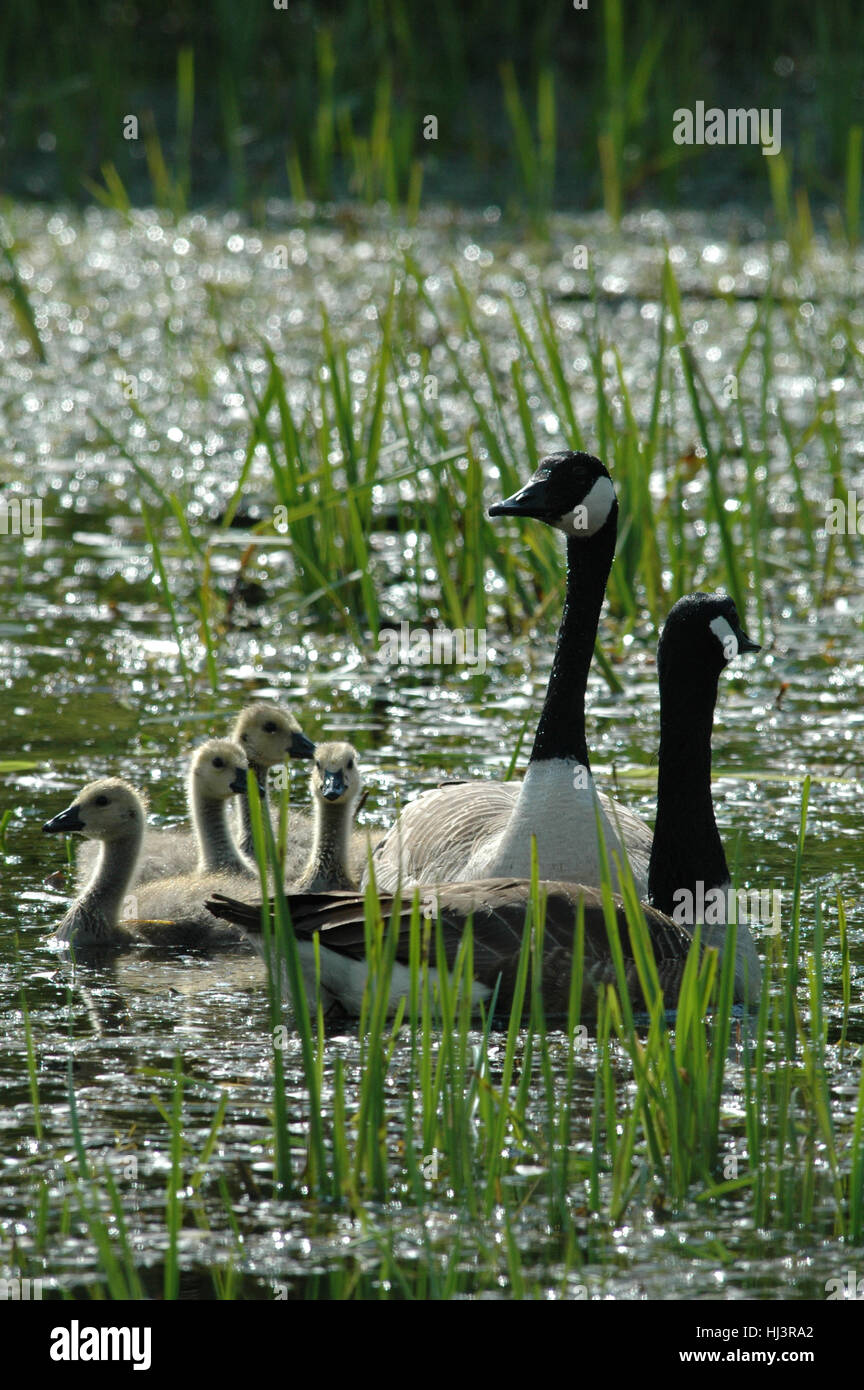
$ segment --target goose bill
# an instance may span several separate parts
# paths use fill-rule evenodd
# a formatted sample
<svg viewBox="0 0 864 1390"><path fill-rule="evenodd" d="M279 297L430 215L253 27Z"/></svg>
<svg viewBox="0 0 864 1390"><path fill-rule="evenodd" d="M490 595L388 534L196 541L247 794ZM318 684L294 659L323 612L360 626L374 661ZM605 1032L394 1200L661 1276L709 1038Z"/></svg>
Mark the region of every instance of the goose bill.
<svg viewBox="0 0 864 1390"><path fill-rule="evenodd" d="M315 744L300 731L293 731L291 741L288 752L291 758L302 759L310 759L314 757L315 749Z"/></svg>
<svg viewBox="0 0 864 1390"><path fill-rule="evenodd" d="M77 806L72 805L43 825L43 833L68 833L84 830L84 824Z"/></svg>
<svg viewBox="0 0 864 1390"><path fill-rule="evenodd" d="M341 770L334 772L328 772L323 775L322 788L322 796L329 801L335 801L345 794L347 787L343 772Z"/></svg>
<svg viewBox="0 0 864 1390"><path fill-rule="evenodd" d="M534 480L510 497L492 505L489 509L489 516L509 515L529 517L543 521L554 520L554 513L550 505L548 485L544 480Z"/></svg>
<svg viewBox="0 0 864 1390"><path fill-rule="evenodd" d="M738 645L739 654L750 653L754 653L761 650L761 645L753 641L743 630L738 624L733 629Z"/></svg>

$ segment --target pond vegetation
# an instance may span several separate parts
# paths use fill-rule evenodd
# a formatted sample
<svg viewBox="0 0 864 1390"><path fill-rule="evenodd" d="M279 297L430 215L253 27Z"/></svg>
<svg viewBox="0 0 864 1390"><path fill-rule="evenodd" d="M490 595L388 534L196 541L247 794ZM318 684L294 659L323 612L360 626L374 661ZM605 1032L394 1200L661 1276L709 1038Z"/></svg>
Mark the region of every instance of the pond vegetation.
<svg viewBox="0 0 864 1390"><path fill-rule="evenodd" d="M407 0L387 9L397 58L353 105L345 37L366 13L358 2L310 45L315 60L291 93L306 118L287 151L267 96L277 68L252 70L257 20L236 12L219 32L239 54L202 93L203 50L180 44L171 95L145 128L143 197L134 158L83 159L92 92L114 91L105 64L135 67L131 50L95 51L96 29L54 57L38 108L16 100L9 167L18 190L66 201L0 203L0 412L4 420L0 549L0 1008L6 1024L0 1044L0 1278L41 1279L47 1298L818 1298L864 1256L864 928L861 913L862 538L828 522L864 494L864 392L857 10L835 7L836 28L798 37L820 75L846 35L837 81L811 88L813 139L740 175L769 208L739 201L712 212L675 210L688 186L657 123L658 83L676 88L675 106L707 94L684 73L702 31L674 11L652 39L645 5L625 37L616 0L599 8L590 147L564 169L567 97L553 60L560 31L544 18L531 61L493 71L475 122L465 112L474 39L446 5L424 60ZM488 503L519 488L545 453L584 448L607 463L620 500L619 536L589 689L590 749L598 784L653 821L657 737L656 634L675 599L696 589L725 588L764 652L751 669L727 672L714 729L714 802L736 885L782 894L781 930L759 936L764 982L758 1010L733 1008L730 970L693 958L675 1017L665 1014L645 957L647 1014L610 986L592 1019L545 1020L527 937L512 1012L477 1017L466 993L471 949L437 988L418 961L411 995L395 1020L384 1006L393 945L371 891L366 905L373 975L360 1023L335 1028L302 1004L286 1012L279 977L298 971L295 943L277 904L269 965L242 951L221 959L140 948L103 963L57 957L46 941L70 900L72 868L40 829L86 781L116 774L147 790L157 824L182 818L185 762L204 737L225 736L250 697L287 703L308 735L356 744L370 792L360 823L384 828L405 799L445 778L520 775L537 719L565 587L560 542L548 529L488 518ZM477 169L474 206L448 206L418 167L423 112L403 96L399 64L438 63L443 45L453 69L438 119L462 110L462 169ZM484 634L482 665L394 662L392 635L403 626ZM59 109L51 178L30 166L31 133ZM203 120L224 160L210 185L192 125ZM595 212L562 212L582 174L590 165ZM12 3L0 27L0 52L13 72L9 22L30 23L28 7ZM262 128L256 145L243 135L257 81ZM289 812L307 801L297 770L284 792ZM507 161L480 157L497 128ZM262 878L272 849L257 823ZM520 6L502 13L519 44ZM683 24L673 72L667 40ZM117 80L116 121L131 103ZM92 202L76 208L83 169ZM216 188L234 211L204 205ZM645 928L631 896L631 931Z"/></svg>

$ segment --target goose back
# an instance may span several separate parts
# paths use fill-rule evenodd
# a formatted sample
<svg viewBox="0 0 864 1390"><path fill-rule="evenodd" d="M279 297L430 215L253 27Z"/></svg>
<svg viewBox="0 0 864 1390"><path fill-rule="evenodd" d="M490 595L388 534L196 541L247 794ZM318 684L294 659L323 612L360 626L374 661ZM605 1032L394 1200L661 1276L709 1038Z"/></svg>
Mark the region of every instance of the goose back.
<svg viewBox="0 0 864 1390"><path fill-rule="evenodd" d="M376 887L393 892L400 882L407 886L456 881L485 874L485 860L494 853L511 824L520 798L521 782L480 782L447 784L426 793L403 808L395 824L374 850L373 861ZM598 798L608 854L625 851L639 894L646 892L652 840L651 831L632 811L600 792ZM524 828L525 853L521 876L530 876L530 843L532 833L537 839L542 874L575 881L577 857L570 819L563 821L564 842L550 831L548 820L528 816ZM593 803L589 800L584 809L589 843L582 847L578 862L589 865L588 881L599 880ZM360 881L365 884L369 878L368 866L364 865ZM612 865L612 882L617 885L617 875Z"/></svg>
<svg viewBox="0 0 864 1390"><path fill-rule="evenodd" d="M475 1003L489 999L497 986L499 1007L506 1015L512 1004L524 934L532 914L532 886L524 880L494 879L429 888L421 897L421 911L439 924L448 968L453 968L469 920L472 924ZM598 992L616 979L600 890L564 882L543 882L539 889L545 906L541 987L545 1011L550 1018L568 1013L577 923L581 907L585 921L581 1016L594 1017ZM358 1014L368 971L366 958L365 899L360 893L291 894L287 899L293 929L300 945L310 943L317 932L320 944L320 982L326 1001L337 1003L347 1014ZM667 1008L675 1005L691 943L687 932L649 907L643 907ZM398 933L390 1002L391 1012L408 992L412 903L385 893L378 898L385 923L398 913ZM615 898L614 909L624 956L626 991L636 1007L645 1009L622 900ZM216 897L207 901L210 911L244 928L253 940L261 938L260 908ZM427 958L435 960L435 930L425 935ZM312 952L301 952L301 960L314 970ZM314 993L314 972L305 979L308 993Z"/></svg>

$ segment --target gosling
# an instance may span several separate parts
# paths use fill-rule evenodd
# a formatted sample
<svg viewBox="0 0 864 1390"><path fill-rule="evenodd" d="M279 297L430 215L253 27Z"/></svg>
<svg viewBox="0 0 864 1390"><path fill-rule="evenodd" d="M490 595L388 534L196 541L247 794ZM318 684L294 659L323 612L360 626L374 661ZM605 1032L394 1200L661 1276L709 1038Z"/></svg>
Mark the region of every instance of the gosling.
<svg viewBox="0 0 864 1390"><path fill-rule="evenodd" d="M96 863L90 879L50 938L53 943L80 948L123 950L139 942L167 947L218 948L238 946L243 934L213 917L202 904L212 891L230 893L245 901L255 889L254 879L237 873L204 871L137 885L130 895L144 836L147 802L128 782L110 777L87 785L68 808L42 826L45 833L78 833L99 843ZM234 795L240 772L235 768L216 769L231 787L225 796Z"/></svg>
<svg viewBox="0 0 864 1390"><path fill-rule="evenodd" d="M267 773L271 767L283 765L288 758L309 759L314 756L315 746L303 733L295 717L286 708L264 702L256 702L246 707L236 721L230 737L244 749L250 767L255 774L263 812L269 814L267 791ZM254 858L252 823L247 790L245 785L238 800L238 837L240 850L250 860Z"/></svg>
<svg viewBox="0 0 864 1390"><path fill-rule="evenodd" d="M357 887L357 876L352 867L352 825L355 812L363 787L356 751L350 743L330 742L317 745L310 778L310 789L313 805L313 844L306 866L291 887L291 891L316 893Z"/></svg>

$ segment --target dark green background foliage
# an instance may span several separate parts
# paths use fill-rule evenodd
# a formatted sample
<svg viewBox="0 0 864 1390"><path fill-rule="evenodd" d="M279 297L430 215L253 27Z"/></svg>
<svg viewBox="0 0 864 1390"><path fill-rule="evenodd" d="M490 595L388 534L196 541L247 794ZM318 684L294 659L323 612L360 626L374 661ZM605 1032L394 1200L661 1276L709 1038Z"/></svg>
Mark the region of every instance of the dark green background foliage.
<svg viewBox="0 0 864 1390"><path fill-rule="evenodd" d="M840 201L858 150L854 129L864 121L864 9L854 0L834 0L827 6L730 0L719 6L694 7L691 0L589 0L589 10L576 11L569 0L475 0L466 8L450 0L349 0L346 4L294 3L275 11L271 0L176 0L170 5L115 0L45 7L28 0L5 0L0 18L0 178L4 192L41 197L93 195L92 182L143 200L230 199L253 209L262 195L357 196L409 202L423 196L520 202L527 207L614 204L767 195L766 162L757 149L683 149L672 142L672 110L703 100L708 104L783 108L783 155L792 182L818 200ZM439 140L424 141L421 122L428 113L439 117ZM140 140L123 140L123 117L139 116Z"/></svg>

